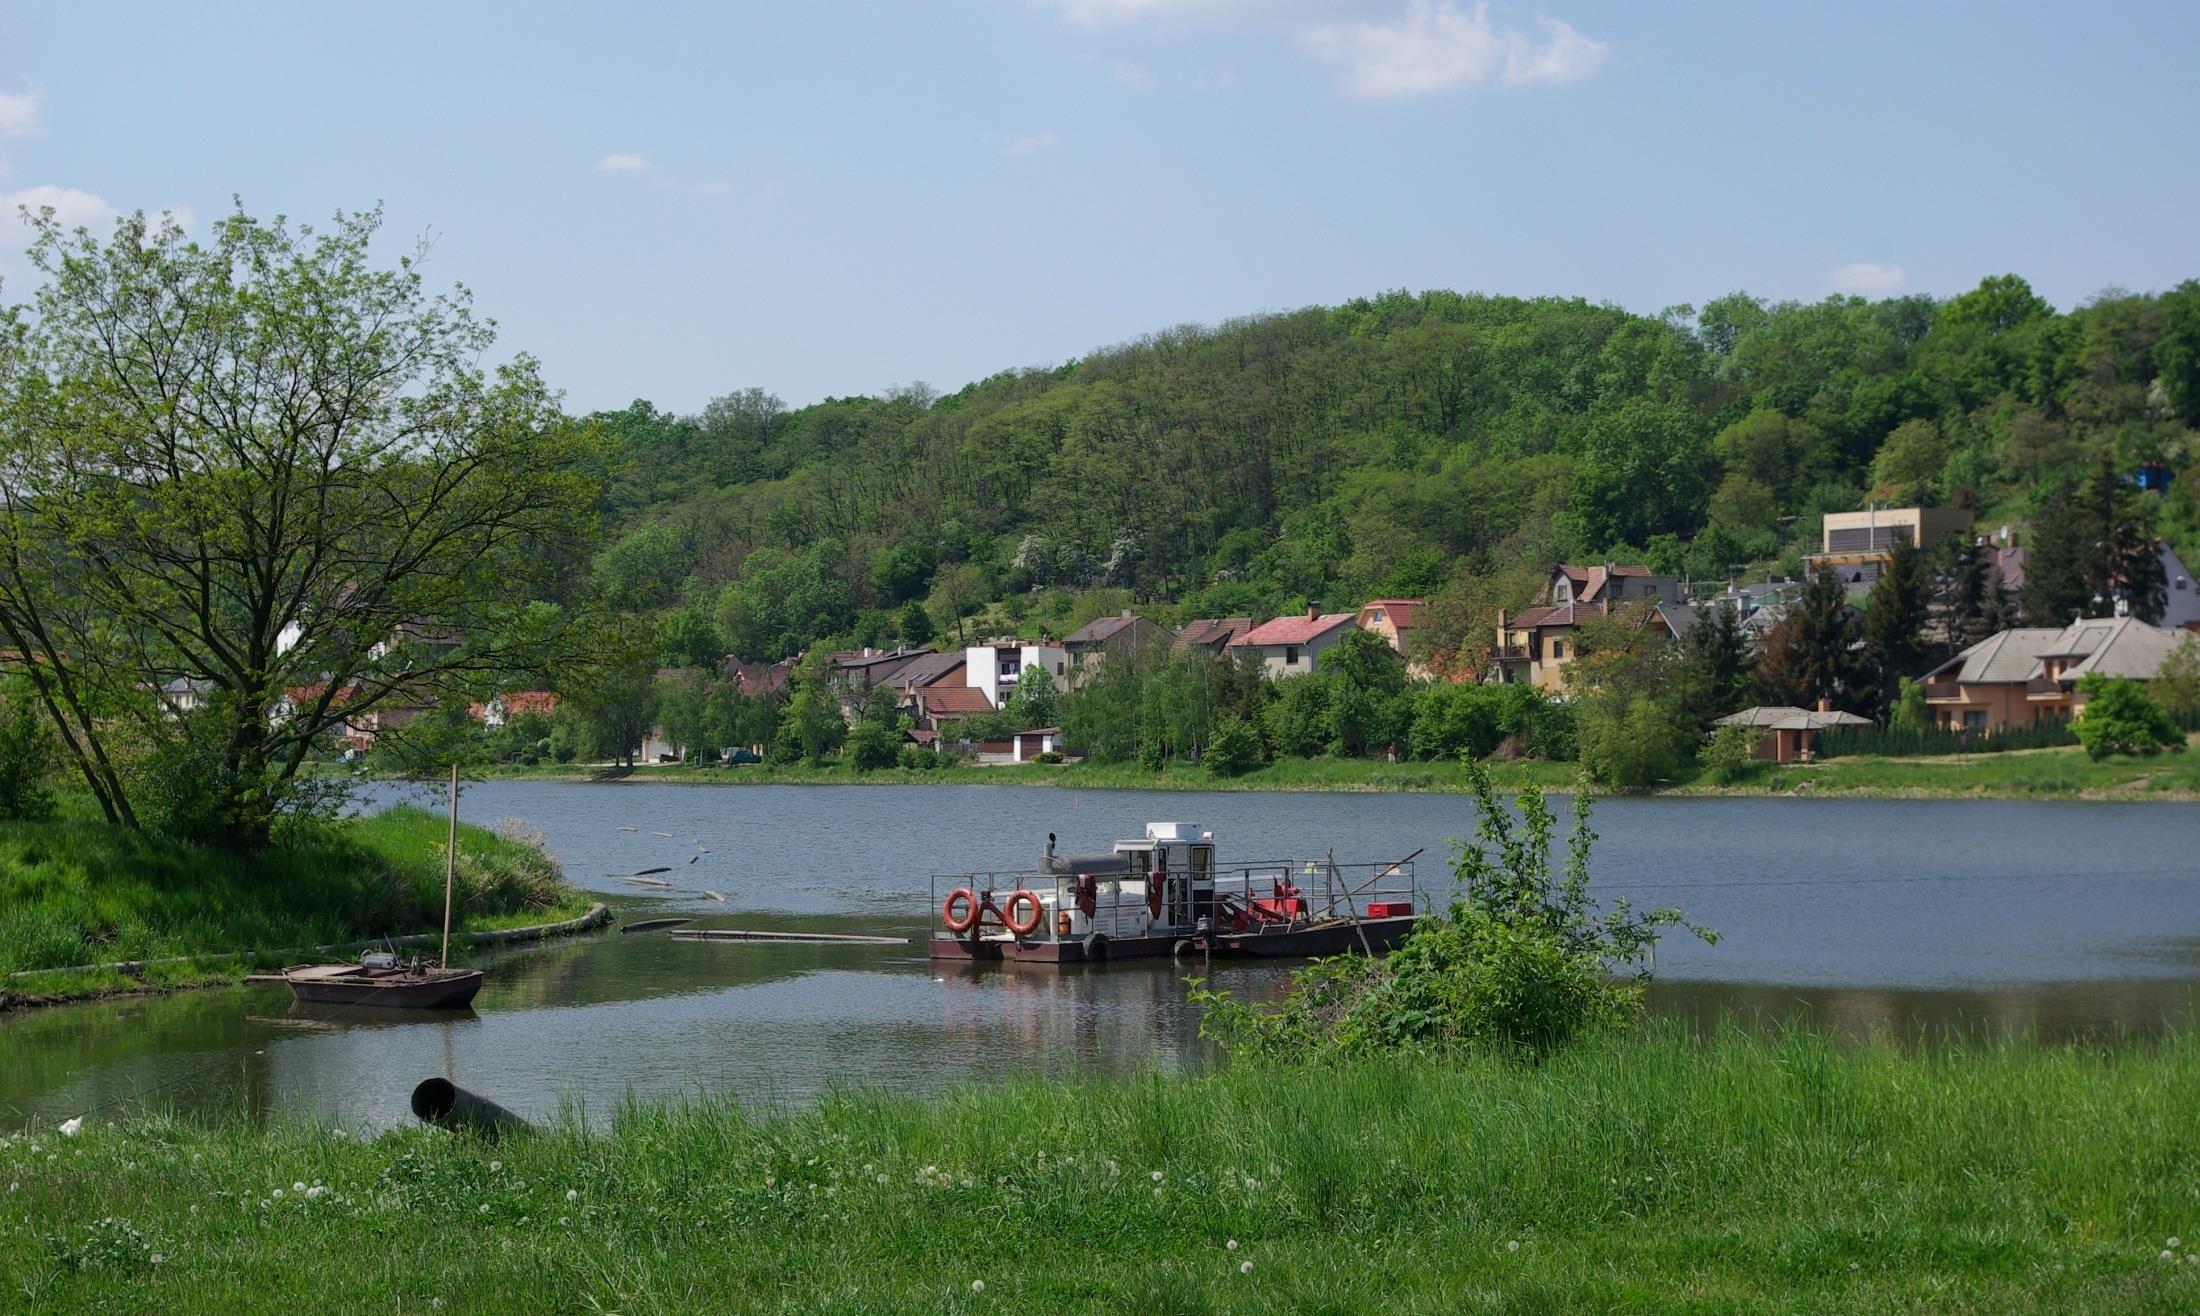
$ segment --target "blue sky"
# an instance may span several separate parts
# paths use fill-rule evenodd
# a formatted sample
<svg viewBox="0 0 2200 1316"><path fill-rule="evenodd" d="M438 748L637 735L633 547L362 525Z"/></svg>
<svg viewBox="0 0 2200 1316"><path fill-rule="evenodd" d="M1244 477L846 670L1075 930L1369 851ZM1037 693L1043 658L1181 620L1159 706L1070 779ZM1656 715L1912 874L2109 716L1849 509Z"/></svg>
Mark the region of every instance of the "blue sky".
<svg viewBox="0 0 2200 1316"><path fill-rule="evenodd" d="M1053 363L1149 330L1404 288L1586 296L1649 312L1734 291L1813 300L1834 291L1951 293L2013 270L2062 307L2110 286L2152 291L2200 274L2199 4L1631 4L1552 0L1548 8L1419 0L938 0L900 5L809 2L738 6L492 4L12 6L0 11L0 195L102 224L114 209L175 207L202 223L239 194L250 213L308 218L383 201L393 250L432 230L434 278L469 284L512 348L534 352L577 410L647 398L682 412L749 384L800 402L921 380L946 391L1002 368ZM0 249L10 299L24 293L20 239Z"/></svg>

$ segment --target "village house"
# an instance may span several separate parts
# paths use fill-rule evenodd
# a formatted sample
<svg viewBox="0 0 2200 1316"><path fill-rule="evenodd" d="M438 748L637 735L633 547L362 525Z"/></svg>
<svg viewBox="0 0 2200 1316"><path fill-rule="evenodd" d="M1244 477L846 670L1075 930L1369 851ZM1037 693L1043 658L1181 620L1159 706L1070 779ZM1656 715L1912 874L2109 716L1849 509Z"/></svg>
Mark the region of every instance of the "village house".
<svg viewBox="0 0 2200 1316"><path fill-rule="evenodd" d="M882 650L867 648L835 654L826 679L841 705L844 716L854 717L873 689L883 685L892 688L897 675L918 659L933 656L930 648Z"/></svg>
<svg viewBox="0 0 2200 1316"><path fill-rule="evenodd" d="M1578 656L1578 630L1586 620L1606 616L1625 605L1638 605L1644 623L1659 626L1671 640L1685 636L1695 623L1695 613L1680 605L1680 586L1676 578L1654 574L1647 567L1607 564L1591 567L1562 564L1553 569L1542 604L1511 616L1500 610L1492 656L1493 680L1502 683L1525 683L1553 693L1564 693L1564 667Z"/></svg>
<svg viewBox="0 0 2200 1316"><path fill-rule="evenodd" d="M1969 510L1949 508L1871 508L1861 511L1823 514L1821 551L1805 556L1805 573L1815 575L1821 568L1832 569L1853 595L1867 591L1891 559L1895 543L1905 542L1922 551L1952 536L1970 531L1974 517Z"/></svg>
<svg viewBox="0 0 2200 1316"><path fill-rule="evenodd" d="M469 704L469 714L489 731L501 730L512 718L530 715L551 716L558 705L558 694L545 690L502 692L487 701Z"/></svg>
<svg viewBox="0 0 2200 1316"><path fill-rule="evenodd" d="M1068 656L1071 683L1081 680L1096 660L1108 653L1134 653L1157 643L1175 640L1175 632L1126 608L1119 614L1097 619L1074 631L1061 642Z"/></svg>
<svg viewBox="0 0 2200 1316"><path fill-rule="evenodd" d="M1247 631L1226 645L1231 654L1251 654L1261 663L1265 677L1272 680L1285 676L1316 673L1321 655L1357 627L1354 613L1323 614L1311 606L1303 616L1277 618Z"/></svg>
<svg viewBox="0 0 2200 1316"><path fill-rule="evenodd" d="M1255 623L1251 616L1215 619L1200 619L1188 623L1178 631L1172 647L1178 650L1203 649L1218 657L1223 656L1232 643L1254 629Z"/></svg>
<svg viewBox="0 0 2200 1316"><path fill-rule="evenodd" d="M2011 628L1980 641L1926 674L1922 683L1925 700L1936 728L1989 735L2006 727L2027 727L2044 718L2065 718L2075 715L2086 702L2076 683L2088 673L2150 681L2180 641L2180 632L2154 627L2129 616L2079 620L2064 628Z"/></svg>
<svg viewBox="0 0 2200 1316"><path fill-rule="evenodd" d="M1018 683L1026 671L1036 669L1044 671L1057 690L1065 687L1068 670L1068 652L1059 645L1010 639L969 646L964 651L965 683L971 688L982 692L989 708L999 708L1013 698Z"/></svg>
<svg viewBox="0 0 2200 1316"><path fill-rule="evenodd" d="M2165 583L2165 608L2158 624L2165 629L2200 630L2200 587L2196 585L2191 571L2166 541L2157 545ZM1993 550L1992 563L1996 577L2012 592L2021 591L2025 582L2025 569L2028 553L2024 545L2008 542L2008 532L2005 527L2000 537L2004 541Z"/></svg>

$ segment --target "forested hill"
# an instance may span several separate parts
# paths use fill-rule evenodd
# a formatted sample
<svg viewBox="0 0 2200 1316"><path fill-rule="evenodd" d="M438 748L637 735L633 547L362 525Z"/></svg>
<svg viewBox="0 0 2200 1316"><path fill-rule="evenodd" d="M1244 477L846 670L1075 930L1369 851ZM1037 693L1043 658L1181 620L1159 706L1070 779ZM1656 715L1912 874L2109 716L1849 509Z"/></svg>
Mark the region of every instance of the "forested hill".
<svg viewBox="0 0 2200 1316"><path fill-rule="evenodd" d="M599 570L642 609L680 612L698 650L722 642L747 658L776 657L822 639L888 643L1000 600L1044 626L1132 597L1169 616L1273 613L1314 603L1338 609L1377 595L1465 595L1557 560L1638 560L1705 580L1792 561L1815 538L1818 514L1877 498L1976 507L1985 525L2022 521L2055 490L2109 461L2125 472L2158 463L2177 477L2154 511L2157 529L2194 558L2200 522L2200 280L2156 296L2110 292L2064 314L2008 275L1956 297L1770 304L1739 294L1653 318L1586 301L1404 293L1154 335L1050 370L1008 371L943 397L921 387L790 410L756 388L713 400L700 416L674 417L643 402L599 417L627 454L606 495L615 535Z"/></svg>

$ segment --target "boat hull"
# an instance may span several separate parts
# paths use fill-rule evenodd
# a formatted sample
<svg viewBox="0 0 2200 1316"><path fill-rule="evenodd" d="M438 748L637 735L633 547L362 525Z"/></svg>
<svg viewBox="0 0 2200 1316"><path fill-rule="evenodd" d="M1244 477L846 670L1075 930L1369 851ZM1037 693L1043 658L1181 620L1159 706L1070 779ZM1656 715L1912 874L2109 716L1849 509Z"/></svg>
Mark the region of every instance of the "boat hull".
<svg viewBox="0 0 2200 1316"><path fill-rule="evenodd" d="M360 977L286 978L296 1001L313 1004L370 1005L379 1008L454 1010L469 1006L482 986L483 975L479 970L451 970L423 977L395 980Z"/></svg>
<svg viewBox="0 0 2200 1316"><path fill-rule="evenodd" d="M1341 920L1239 933L1220 932L1214 936L1213 954L1220 957L1309 958L1361 951L1380 954L1393 948L1408 935L1420 916L1409 914L1349 921ZM1082 941L1037 937L1017 939L957 936L941 933L930 938L928 953L931 959L1056 964L1091 963ZM1193 956L1204 954L1193 933L1109 940L1100 959L1119 960L1165 957L1174 954L1179 943L1191 943Z"/></svg>

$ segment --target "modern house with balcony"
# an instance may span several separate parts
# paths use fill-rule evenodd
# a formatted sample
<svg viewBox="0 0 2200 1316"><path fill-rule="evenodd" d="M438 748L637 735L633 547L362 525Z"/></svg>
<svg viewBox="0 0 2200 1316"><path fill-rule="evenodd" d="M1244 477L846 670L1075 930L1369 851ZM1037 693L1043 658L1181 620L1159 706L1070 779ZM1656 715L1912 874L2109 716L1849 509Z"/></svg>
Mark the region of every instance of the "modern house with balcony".
<svg viewBox="0 0 2200 1316"><path fill-rule="evenodd" d="M1016 688L1024 673L1035 668L1043 670L1058 690L1065 687L1069 662L1067 649L1055 644L1010 640L967 646L964 652L965 676L967 687L981 691L991 707L998 708L1014 697Z"/></svg>
<svg viewBox="0 0 2200 1316"><path fill-rule="evenodd" d="M1989 735L2006 727L2027 727L2044 718L2067 718L2081 709L2085 699L2075 686L2088 673L2150 681L2180 640L2179 633L2146 624L2130 616L2080 620L2065 628L2012 628L1976 643L1925 676L1922 690L1935 727Z"/></svg>
<svg viewBox="0 0 2200 1316"><path fill-rule="evenodd" d="M1925 549L1951 536L1969 532L1974 519L1971 511L1951 508L1872 508L1862 511L1824 514L1821 551L1805 557L1805 573L1814 575L1821 567L1833 570L1853 594L1867 590L1884 569L1897 542L1905 542L1916 548Z"/></svg>

